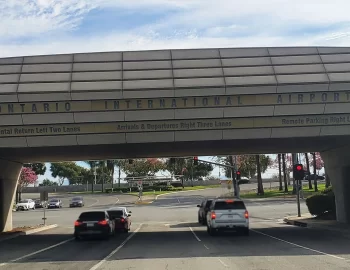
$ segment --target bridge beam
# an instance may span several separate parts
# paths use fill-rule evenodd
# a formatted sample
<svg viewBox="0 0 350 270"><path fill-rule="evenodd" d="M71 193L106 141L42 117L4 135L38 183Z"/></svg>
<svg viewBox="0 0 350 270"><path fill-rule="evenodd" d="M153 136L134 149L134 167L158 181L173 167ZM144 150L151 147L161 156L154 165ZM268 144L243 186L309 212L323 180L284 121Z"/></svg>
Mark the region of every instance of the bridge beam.
<svg viewBox="0 0 350 270"><path fill-rule="evenodd" d="M15 197L18 179L22 167L22 163L4 160L0 160L0 232L3 232L12 230L12 210L13 204Z"/></svg>
<svg viewBox="0 0 350 270"><path fill-rule="evenodd" d="M348 145L343 147L321 152L321 155L324 161L325 165L325 169L331 181L335 195L336 199L336 203L337 221L350 224L350 145Z"/></svg>

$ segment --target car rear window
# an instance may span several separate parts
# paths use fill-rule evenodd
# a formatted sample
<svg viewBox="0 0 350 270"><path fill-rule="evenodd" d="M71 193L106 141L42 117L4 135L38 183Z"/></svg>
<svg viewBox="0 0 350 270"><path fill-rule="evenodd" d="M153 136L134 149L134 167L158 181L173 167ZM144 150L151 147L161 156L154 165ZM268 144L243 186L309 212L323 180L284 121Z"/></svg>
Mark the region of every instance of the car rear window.
<svg viewBox="0 0 350 270"><path fill-rule="evenodd" d="M103 212L85 212L80 215L79 220L84 221L96 221L105 219L105 213Z"/></svg>
<svg viewBox="0 0 350 270"><path fill-rule="evenodd" d="M243 201L233 201L230 200L226 201L219 201L215 202L214 209L215 210L223 210L234 209L238 210L239 209L243 210L246 209L244 204Z"/></svg>
<svg viewBox="0 0 350 270"><path fill-rule="evenodd" d="M115 210L111 211L107 211L110 216L113 217L117 218L123 216L123 211L121 210Z"/></svg>

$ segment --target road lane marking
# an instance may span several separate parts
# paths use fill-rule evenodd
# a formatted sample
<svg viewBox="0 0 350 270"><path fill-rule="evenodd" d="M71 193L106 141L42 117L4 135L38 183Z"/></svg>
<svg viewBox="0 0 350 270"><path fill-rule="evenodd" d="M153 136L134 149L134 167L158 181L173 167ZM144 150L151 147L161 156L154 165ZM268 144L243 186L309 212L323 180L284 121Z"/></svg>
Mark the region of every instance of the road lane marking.
<svg viewBox="0 0 350 270"><path fill-rule="evenodd" d="M157 195L155 199L156 201L158 198L158 197L167 195L171 194L182 193L188 192L201 191L206 190L215 189L217 188L206 188L204 189L188 190L183 191L171 192Z"/></svg>
<svg viewBox="0 0 350 270"><path fill-rule="evenodd" d="M96 270L106 262L115 254L131 239L141 228L143 224L141 223L137 229L130 235L115 249L103 259L88 270Z"/></svg>
<svg viewBox="0 0 350 270"><path fill-rule="evenodd" d="M208 248L204 243L204 247L209 250L209 246Z"/></svg>
<svg viewBox="0 0 350 270"><path fill-rule="evenodd" d="M220 258L217 258L220 263L225 267L230 267L228 265L223 262Z"/></svg>
<svg viewBox="0 0 350 270"><path fill-rule="evenodd" d="M99 203L99 199L93 199L94 200L97 202L94 203L86 207L91 207ZM92 199L92 198L91 198Z"/></svg>
<svg viewBox="0 0 350 270"><path fill-rule="evenodd" d="M9 262L3 263L0 264L0 267L19 261L32 256L43 252L54 248L60 246L73 240L75 238L70 238L70 239L60 242L56 244L39 250L28 254L15 259L10 260Z"/></svg>
<svg viewBox="0 0 350 270"><path fill-rule="evenodd" d="M118 200L114 203L117 204L118 204L119 200L120 201L118 197L116 199Z"/></svg>
<svg viewBox="0 0 350 270"><path fill-rule="evenodd" d="M189 228L194 236L197 240L197 241L201 242L201 240L196 234L193 230L192 227L189 227Z"/></svg>
<svg viewBox="0 0 350 270"><path fill-rule="evenodd" d="M181 203L178 197L177 198L178 203Z"/></svg>
<svg viewBox="0 0 350 270"><path fill-rule="evenodd" d="M337 259L344 260L348 261L349 260L343 257L338 256L327 253L317 250L300 245L294 243L278 238L271 235L260 232L253 229L251 229L251 231L268 237L291 245L307 250L320 254L335 258Z"/></svg>

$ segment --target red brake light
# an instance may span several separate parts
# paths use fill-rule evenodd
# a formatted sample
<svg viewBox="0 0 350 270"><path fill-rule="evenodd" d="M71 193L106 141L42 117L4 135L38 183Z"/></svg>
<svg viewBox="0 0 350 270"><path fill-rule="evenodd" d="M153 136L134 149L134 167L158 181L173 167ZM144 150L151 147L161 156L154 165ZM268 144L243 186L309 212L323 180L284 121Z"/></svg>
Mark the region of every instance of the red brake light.
<svg viewBox="0 0 350 270"><path fill-rule="evenodd" d="M229 203L233 203L235 201L233 200L227 200L224 202Z"/></svg>
<svg viewBox="0 0 350 270"><path fill-rule="evenodd" d="M126 221L124 220L126 219L122 218L120 219L121 223L124 223Z"/></svg>
<svg viewBox="0 0 350 270"><path fill-rule="evenodd" d="M247 212L246 210L244 215L247 220L249 217L249 215L248 210Z"/></svg>
<svg viewBox="0 0 350 270"><path fill-rule="evenodd" d="M212 212L211 215L211 219L216 219L216 215L215 212Z"/></svg>
<svg viewBox="0 0 350 270"><path fill-rule="evenodd" d="M98 224L101 225L107 225L108 223L108 221L106 220L101 220L103 221L99 221Z"/></svg>
<svg viewBox="0 0 350 270"><path fill-rule="evenodd" d="M82 225L82 222L81 222L77 220L76 222L75 220L74 226L78 226Z"/></svg>

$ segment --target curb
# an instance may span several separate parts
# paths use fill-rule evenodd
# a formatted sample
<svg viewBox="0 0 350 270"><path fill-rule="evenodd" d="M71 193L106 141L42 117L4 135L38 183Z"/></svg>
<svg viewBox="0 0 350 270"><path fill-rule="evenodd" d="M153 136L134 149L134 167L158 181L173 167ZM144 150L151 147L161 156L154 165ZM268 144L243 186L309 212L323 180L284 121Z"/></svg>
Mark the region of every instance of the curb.
<svg viewBox="0 0 350 270"><path fill-rule="evenodd" d="M133 204L137 205L141 205L150 204L154 202L155 201L150 201L148 202L146 201L147 202L143 201L139 202L141 201L137 201Z"/></svg>
<svg viewBox="0 0 350 270"><path fill-rule="evenodd" d="M284 222L287 224L295 226L304 227L310 227L307 223L293 220L287 219L289 218L284 218L283 221Z"/></svg>
<svg viewBox="0 0 350 270"><path fill-rule="evenodd" d="M15 233L7 237L0 239L0 242L12 239L20 236L33 234L39 232L51 229L58 227L57 223L43 227L37 228L25 231Z"/></svg>
<svg viewBox="0 0 350 270"><path fill-rule="evenodd" d="M156 196L155 200L157 200L159 196L162 196L171 194L182 193L189 192L200 191L204 190L217 189L215 188L204 188L204 189L188 190L182 191L178 191L166 193L157 195Z"/></svg>

